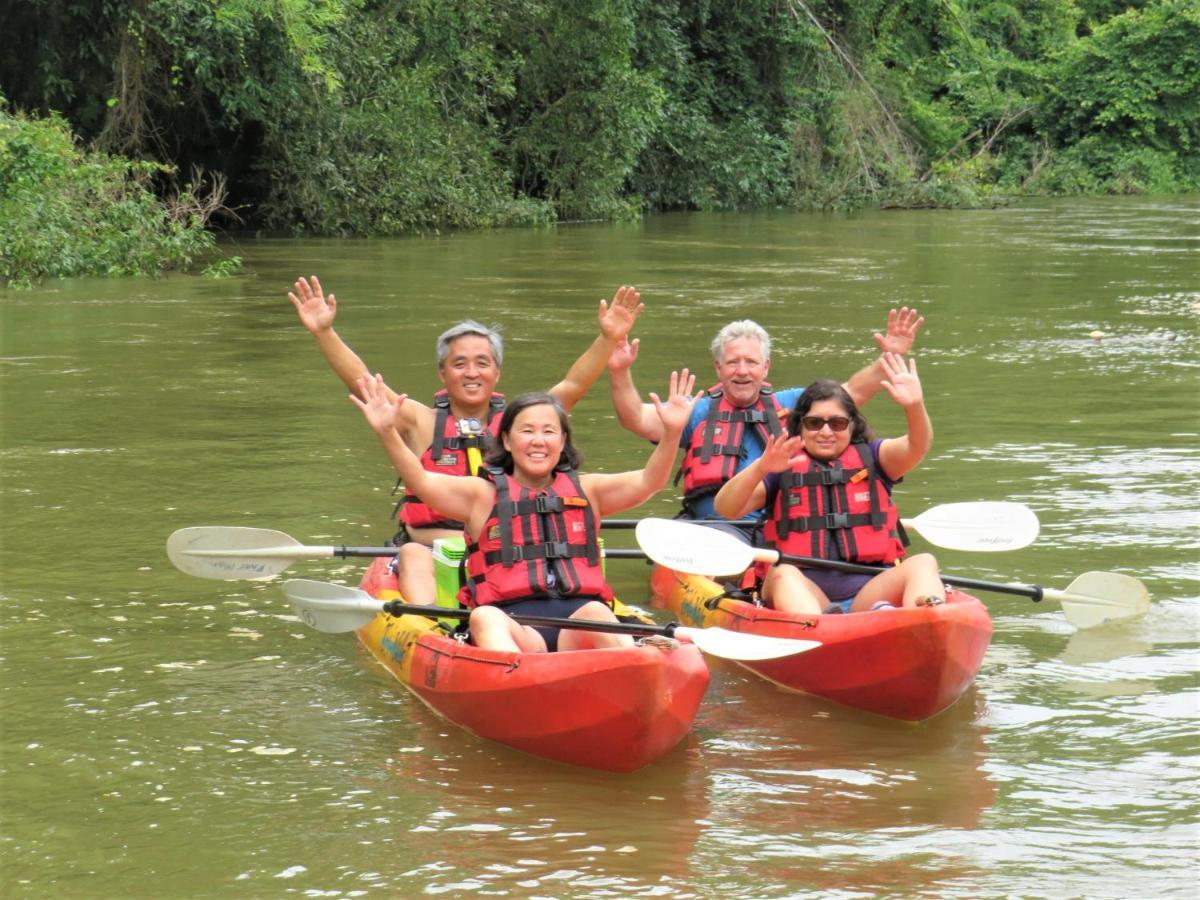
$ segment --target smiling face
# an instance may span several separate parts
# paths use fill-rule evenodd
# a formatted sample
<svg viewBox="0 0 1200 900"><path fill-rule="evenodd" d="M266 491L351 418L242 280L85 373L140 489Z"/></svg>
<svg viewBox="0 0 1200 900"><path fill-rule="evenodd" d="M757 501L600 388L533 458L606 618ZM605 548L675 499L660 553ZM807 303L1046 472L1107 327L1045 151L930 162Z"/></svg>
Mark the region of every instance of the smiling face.
<svg viewBox="0 0 1200 900"><path fill-rule="evenodd" d="M769 360L765 358L761 342L755 337L741 337L724 342L720 357L714 364L717 376L726 396L735 407L749 406L756 401L769 369Z"/></svg>
<svg viewBox="0 0 1200 900"><path fill-rule="evenodd" d="M810 457L824 461L835 459L843 453L851 442L852 430L848 427L841 431L834 431L829 423L822 424L817 430L810 429L802 419L800 431L805 450ZM804 418L830 419L839 418L849 420L850 416L843 404L838 399L825 399L814 402L808 410Z"/></svg>
<svg viewBox="0 0 1200 900"><path fill-rule="evenodd" d="M560 459L567 439L558 410L552 404L540 403L521 410L513 419L511 429L500 434L504 448L511 456L514 474L520 482L529 487L539 487L549 483L554 477L554 470Z"/></svg>
<svg viewBox="0 0 1200 900"><path fill-rule="evenodd" d="M449 395L452 404L469 412L485 408L499 380L500 371L487 338L479 335L464 335L449 342L449 351L444 361L439 367L439 376Z"/></svg>

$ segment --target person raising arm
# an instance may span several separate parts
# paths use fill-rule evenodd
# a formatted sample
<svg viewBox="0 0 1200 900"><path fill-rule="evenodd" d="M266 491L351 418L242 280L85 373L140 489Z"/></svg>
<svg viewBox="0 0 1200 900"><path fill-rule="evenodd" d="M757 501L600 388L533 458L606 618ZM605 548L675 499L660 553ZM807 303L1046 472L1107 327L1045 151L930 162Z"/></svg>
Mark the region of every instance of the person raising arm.
<svg viewBox="0 0 1200 900"><path fill-rule="evenodd" d="M473 475L473 465L495 434L504 405L503 395L496 392L503 359L503 341L495 330L467 320L452 327L439 336L436 346L438 375L443 385L430 406L412 399L402 406L396 425L400 437L427 468L451 475ZM398 509L400 527L393 541L398 547L397 574L400 591L413 603L431 602L436 588L431 548L435 539L461 535L462 524L426 502L410 484ZM626 337L644 307L635 288L624 285L616 291L611 304L599 301L599 335L550 392L568 408L577 403L600 375L613 348ZM331 292L327 297L317 276L299 279L288 296L333 372L353 391L357 391L359 380L369 374L364 361L343 341L334 328L338 300Z"/></svg>
<svg viewBox="0 0 1200 900"><path fill-rule="evenodd" d="M521 626L506 614L525 611L560 617L612 620L612 589L603 578L597 537L601 518L643 503L667 483L677 444L667 440L654 448L643 468L618 474L579 474L579 454L572 444L569 418L556 399L546 393L522 394L507 407L500 425L499 440L489 453L487 467L480 478L459 478L428 471L400 438L394 425L406 399L389 391L378 376L361 379L352 399L377 434L399 474L432 502L465 522L468 541L467 582L459 597L471 609L470 628L473 642L486 648L529 652L629 644L629 636ZM694 378L687 371L672 373L667 400L651 395L666 435L677 438L694 405Z"/></svg>
<svg viewBox="0 0 1200 900"><path fill-rule="evenodd" d="M899 514L891 498L891 487L919 464L932 445L933 432L915 362L887 352L882 358L884 390L904 410L908 431L898 439L872 440L868 425L844 386L830 380L816 381L803 392L789 418L787 431L771 439L762 456L727 482L715 496L716 511L732 519L764 506L770 510L765 532L768 544L786 554L862 563L900 563L876 575L851 575L782 563L769 569L761 590L764 602L776 609L805 614L870 610L941 603L942 587L936 559L928 553L906 558L899 534Z"/></svg>
<svg viewBox="0 0 1200 900"><path fill-rule="evenodd" d="M779 433L779 423L803 389L791 388L776 392L766 383L771 363L771 340L765 329L749 319L729 323L718 332L711 345L717 382L698 403L680 441L686 452L681 469L684 495L683 518L708 520L716 517L711 498L730 477L758 457L769 438ZM643 404L632 380L631 368L638 354L638 340L620 342L608 360L613 404L621 426L653 442L662 438L649 404ZM888 313L886 334L875 334L875 341L883 352L908 352L925 319L906 307ZM885 372L880 359L851 376L845 385L856 402L864 402L880 389ZM756 529L716 525L751 543ZM754 511L753 518L761 518L761 511Z"/></svg>

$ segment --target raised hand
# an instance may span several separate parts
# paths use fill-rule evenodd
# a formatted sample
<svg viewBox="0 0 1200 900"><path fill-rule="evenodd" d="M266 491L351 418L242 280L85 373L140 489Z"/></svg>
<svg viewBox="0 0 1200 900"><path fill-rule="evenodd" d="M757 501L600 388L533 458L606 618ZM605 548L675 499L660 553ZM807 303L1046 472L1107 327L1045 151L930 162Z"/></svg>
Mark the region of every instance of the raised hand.
<svg viewBox="0 0 1200 900"><path fill-rule="evenodd" d="M919 316L917 310L902 306L899 310L891 309L888 314L886 335L874 333L874 339L881 352L886 353L906 354L910 352L917 334L925 321L923 316Z"/></svg>
<svg viewBox="0 0 1200 900"><path fill-rule="evenodd" d="M638 354L640 339L628 340L623 338L611 353L607 363L608 369L613 372L628 370L636 360Z"/></svg>
<svg viewBox="0 0 1200 900"><path fill-rule="evenodd" d="M923 390L917 371L916 360L910 358L906 368L904 358L896 353L885 353L881 359L886 375L882 385L897 404L905 409L923 404Z"/></svg>
<svg viewBox="0 0 1200 900"><path fill-rule="evenodd" d="M289 292L288 297L295 307L304 326L314 334L327 330L332 326L336 313L337 300L332 293L326 298L323 292L318 278L314 275L311 280L311 287L308 280L302 277L295 282L295 292Z"/></svg>
<svg viewBox="0 0 1200 900"><path fill-rule="evenodd" d="M801 436L790 437L785 430L782 434L772 437L766 446L760 460L760 464L764 473L780 473L790 469L803 449L803 440Z"/></svg>
<svg viewBox="0 0 1200 900"><path fill-rule="evenodd" d="M619 342L627 338L636 320L644 310L644 305L640 301L640 295L634 286L620 286L614 294L611 305L601 298L599 306L599 325L601 333L606 339Z"/></svg>
<svg viewBox="0 0 1200 900"><path fill-rule="evenodd" d="M665 403L653 391L649 395L665 431L670 433L681 432L687 423L700 393L694 393L695 376L685 367L681 372L672 372L669 381L669 394Z"/></svg>
<svg viewBox="0 0 1200 900"><path fill-rule="evenodd" d="M398 426L400 409L406 398L405 394L396 395L384 383L381 375L377 374L373 376L364 376L358 379L357 384L362 399L354 394L350 394L350 399L363 413L369 424L378 434Z"/></svg>

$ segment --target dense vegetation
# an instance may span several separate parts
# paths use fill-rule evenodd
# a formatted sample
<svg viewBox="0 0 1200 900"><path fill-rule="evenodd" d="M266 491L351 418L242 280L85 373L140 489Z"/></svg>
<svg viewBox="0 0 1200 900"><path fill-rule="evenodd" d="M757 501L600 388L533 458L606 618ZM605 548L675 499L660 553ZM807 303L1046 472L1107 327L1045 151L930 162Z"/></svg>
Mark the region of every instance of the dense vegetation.
<svg viewBox="0 0 1200 900"><path fill-rule="evenodd" d="M189 186L162 200L153 190L155 178L171 174L165 166L79 150L66 123L56 116L34 121L0 112L0 258L0 284L26 285L45 277L63 277L85 274L131 275L187 266L212 248L216 238L205 227L207 213ZM215 274L229 270L229 262L217 261L211 271Z"/></svg>
<svg viewBox="0 0 1200 900"><path fill-rule="evenodd" d="M1200 7L1195 0L714 0L408 0L27 0L7 13L0 85L10 109L41 117L57 112L117 170L119 156L224 178L229 194L199 202L211 215L226 201L250 226L310 233L373 235L432 229L635 216L648 209L980 204L1019 193L1178 192L1200 189ZM14 204L8 133L29 131L33 121L0 112L0 201ZM126 183L150 177L138 161L118 177Z"/></svg>

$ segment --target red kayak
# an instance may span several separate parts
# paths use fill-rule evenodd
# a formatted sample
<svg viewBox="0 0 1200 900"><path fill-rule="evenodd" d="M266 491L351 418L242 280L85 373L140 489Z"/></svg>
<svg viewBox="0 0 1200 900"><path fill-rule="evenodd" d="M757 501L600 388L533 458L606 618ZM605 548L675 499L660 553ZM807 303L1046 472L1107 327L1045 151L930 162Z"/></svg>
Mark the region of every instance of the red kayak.
<svg viewBox="0 0 1200 900"><path fill-rule="evenodd" d="M779 659L740 663L750 670L788 690L814 695L854 708L899 720L926 721L949 707L967 690L978 672L993 632L987 608L975 597L952 589L943 605L834 615L792 615L723 596L723 588L710 579L655 566L650 580L655 602L673 613L681 623L701 627L714 626L762 635L822 641L822 646L810 652Z"/></svg>
<svg viewBox="0 0 1200 900"><path fill-rule="evenodd" d="M434 619L409 615L394 617L381 614L356 633L375 658L433 711L471 733L547 759L602 770L629 772L655 761L677 745L688 732L710 679L700 651L691 643L662 640L626 647L542 653L519 653L484 650L454 639ZM366 572L361 587L381 600L399 599L396 581L387 571L388 559L377 559Z"/></svg>

